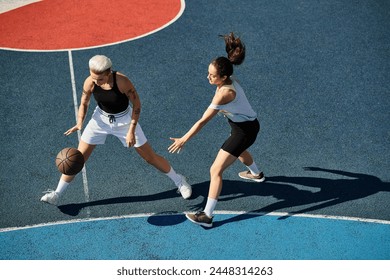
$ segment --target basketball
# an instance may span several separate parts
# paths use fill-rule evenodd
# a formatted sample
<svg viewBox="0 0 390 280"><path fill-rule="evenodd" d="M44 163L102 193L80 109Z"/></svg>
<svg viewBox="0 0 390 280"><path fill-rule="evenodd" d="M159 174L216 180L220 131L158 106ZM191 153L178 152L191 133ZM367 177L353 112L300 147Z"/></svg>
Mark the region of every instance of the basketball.
<svg viewBox="0 0 390 280"><path fill-rule="evenodd" d="M81 171L84 165L84 157L82 153L78 150L74 148L70 147L61 150L58 154L55 161L58 169L62 174L69 175L75 175Z"/></svg>

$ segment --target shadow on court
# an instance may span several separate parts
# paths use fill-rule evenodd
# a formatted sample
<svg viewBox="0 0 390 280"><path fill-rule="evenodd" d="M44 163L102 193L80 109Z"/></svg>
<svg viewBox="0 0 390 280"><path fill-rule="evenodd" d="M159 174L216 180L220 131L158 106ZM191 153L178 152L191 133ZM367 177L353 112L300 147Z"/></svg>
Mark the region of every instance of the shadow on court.
<svg viewBox="0 0 390 280"><path fill-rule="evenodd" d="M72 216L77 216L82 209L89 207L106 205L121 204L140 202L161 201L165 199L172 199L178 196L176 188L171 190L162 192L150 195L140 196L127 196L111 198L93 201L82 203L74 203L62 205L58 206L58 209L63 213Z"/></svg>
<svg viewBox="0 0 390 280"><path fill-rule="evenodd" d="M295 214L301 214L310 212L370 196L382 192L390 192L390 182L384 182L377 177L371 175L335 170L325 169L314 167L308 167L304 170L315 171L321 171L347 177L340 179L333 179L314 177L291 177L281 176L267 177L265 182L258 188L250 188L247 192L241 194L241 196L250 196L254 195L261 196L273 196L279 200L274 203L258 209L250 211L250 213L266 214L287 208L315 204L317 205L304 208L298 211L289 212L289 214L278 219L286 219ZM235 222L251 218L254 215L243 214L221 221L214 222L214 228L228 223ZM237 186L240 182L232 181L226 181L224 184L223 194L227 194L237 192ZM319 189L319 191L301 190L291 184L309 187Z"/></svg>
<svg viewBox="0 0 390 280"><path fill-rule="evenodd" d="M361 199L382 192L386 192L390 191L390 182L384 182L375 176L371 175L336 170L324 169L316 167L307 167L303 169L308 171L329 173L341 176L345 178L334 179L315 177L295 177L279 176L267 177L266 182L258 184L250 182L230 180L224 180L224 185L219 202L230 201L245 197L274 197L278 201L258 209L250 211L250 213L265 214L290 208L311 205L300 210L288 212L289 214L278 219L285 219L295 214L302 214L322 209L347 202ZM72 216L77 216L83 208L97 206L141 202L160 201L177 197L176 189L170 190L150 195L140 196L128 196L105 199L82 203L62 205L58 207L62 213ZM151 217L149 222L158 226L178 224L184 220L184 216L172 215L173 211L168 213L159 213ZM191 210L198 210L202 208L206 201L209 185L209 180L201 183L193 185L193 195L191 200L195 200L200 197L202 201L193 205ZM214 228L225 224L242 220L248 219L255 216L246 214L242 214L222 221L215 221ZM300 189L298 186L313 188L313 191L309 189Z"/></svg>

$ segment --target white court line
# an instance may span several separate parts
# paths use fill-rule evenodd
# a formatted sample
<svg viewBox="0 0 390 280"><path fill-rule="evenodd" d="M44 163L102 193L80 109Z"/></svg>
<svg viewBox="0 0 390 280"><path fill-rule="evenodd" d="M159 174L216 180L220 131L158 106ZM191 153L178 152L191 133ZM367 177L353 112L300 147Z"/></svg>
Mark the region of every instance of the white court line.
<svg viewBox="0 0 390 280"><path fill-rule="evenodd" d="M148 36L157 32L167 27L179 19L183 13L185 9L185 0L181 0L181 5L179 13L170 21L164 25L159 28L152 31L136 37L129 39L108 44L90 47L82 48L69 49L47 50L18 49L0 47L0 49L12 51L29 52L61 52L66 51L68 52L70 71L72 87L74 107L75 109L75 117L77 122L78 107L77 94L75 82L73 62L72 54L71 50L82 50L91 49L109 46L115 45L139 39ZM85 198L86 202L90 201L88 182L86 172L86 167L84 166L82 170L83 182ZM39 0L35 1L31 0L21 0L18 2L23 2L25 6L28 2L30 3L35 2L39 2ZM79 141L80 141L81 135L81 131L77 131ZM8 0L1 0L0 4L2 5ZM90 217L90 211L91 210L87 209L87 216ZM12 2L11 0L7 2ZM23 6L22 4L18 6ZM2 231L0 228L0 232Z"/></svg>
<svg viewBox="0 0 390 280"><path fill-rule="evenodd" d="M75 115L76 122L77 122L78 110L78 106L77 95L75 79L73 62L72 53L69 49L68 51L69 63L71 80L73 96ZM83 183L85 199L86 202L89 202L90 200L89 192L88 183L86 172L86 167L85 164L82 170ZM78 140L80 143L81 135L81 131L79 130L77 132ZM89 218L90 214L90 210L91 209L87 208L87 215Z"/></svg>
<svg viewBox="0 0 390 280"><path fill-rule="evenodd" d="M179 0L181 1L181 5L179 13L170 21L164 25L148 33L143 34L139 36L117 42L100 45L88 47L78 48L65 49L47 50L22 49L13 48L1 47L0 48L0 49L12 51L29 52L59 52L73 50L85 50L98 48L111 46L116 45L127 42L133 41L150 35L156 33L172 24L180 18L183 13L185 9L185 0Z"/></svg>
<svg viewBox="0 0 390 280"><path fill-rule="evenodd" d="M73 64L71 50L85 50L115 45L136 40L153 34L167 27L179 19L185 10L185 0L181 0L181 9L174 19L159 28L144 34L137 37L108 44L90 47L69 49L47 50L19 49L0 47L0 49L13 51L28 52L58 52L67 51L69 56L69 61L71 72L72 86L75 109L76 117L77 122L77 97L75 84ZM310 218L316 218L340 220L382 224L390 224L390 221L375 219L369 219L354 217L323 215L301 214L296 214L292 215L286 212L256 213L241 211L215 211L214 214L238 215L245 214L263 216L279 216L281 217L286 216ZM0 228L0 232L3 232L48 226L94 221L133 218L156 216L165 216L169 214L147 213L140 214L117 216L102 218L94 218L78 219L67 221L60 221L49 223L45 223L20 227ZM86 194L86 199L88 203L90 201L85 166L82 171L83 175L84 191ZM171 215L182 215L190 212L182 212L184 213L170 214ZM24 1L20 0L19 2L39 2L37 1ZM78 130L78 137L80 140L80 133ZM87 210L88 216L91 211ZM1 5L4 0L0 0ZM12 0L8 2L13 2Z"/></svg>
<svg viewBox="0 0 390 280"><path fill-rule="evenodd" d="M39 2L42 0L0 0L0 14L3 13L19 8L33 3Z"/></svg>
<svg viewBox="0 0 390 280"><path fill-rule="evenodd" d="M217 215L242 215L244 214L256 216L271 216L284 217L289 216L293 218L296 217L306 218L321 219L328 219L346 221L369 223L390 225L390 221L386 220L374 219L361 218L357 217L337 216L330 215L308 214L291 214L287 212L272 212L270 213L238 211L215 211L214 214ZM142 218L154 216L170 216L183 215L187 213L194 213L192 212L184 212L180 213L146 213L134 214L119 216L106 217L98 218L94 218L78 219L66 221L58 221L49 223L45 223L21 227L17 227L5 228L0 229L0 233L4 232L20 230L50 226L78 223L82 223L98 221L115 220L134 218Z"/></svg>

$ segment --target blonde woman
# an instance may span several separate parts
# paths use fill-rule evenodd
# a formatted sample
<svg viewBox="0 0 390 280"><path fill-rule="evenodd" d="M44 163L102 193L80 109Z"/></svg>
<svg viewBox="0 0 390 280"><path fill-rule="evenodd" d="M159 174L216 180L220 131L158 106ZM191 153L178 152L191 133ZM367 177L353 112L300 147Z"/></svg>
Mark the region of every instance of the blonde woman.
<svg viewBox="0 0 390 280"><path fill-rule="evenodd" d="M92 94L98 104L91 118L83 132L78 147L78 149L84 156L86 162L97 145L104 144L108 135L114 135L122 142L125 147L134 147L138 154L148 163L169 177L174 183L178 187L178 191L184 199L188 199L192 193L192 189L183 176L176 173L167 160L161 156L155 153L146 138L139 122L141 110L141 104L139 96L135 88L129 79L123 74L112 70L112 63L110 59L103 55L96 55L89 60L90 75L86 79L83 86L83 91L78 112L77 124L63 134L68 135L82 129ZM41 201L56 205L60 197L71 182L75 176L62 175L55 191L49 190L41 199Z"/></svg>

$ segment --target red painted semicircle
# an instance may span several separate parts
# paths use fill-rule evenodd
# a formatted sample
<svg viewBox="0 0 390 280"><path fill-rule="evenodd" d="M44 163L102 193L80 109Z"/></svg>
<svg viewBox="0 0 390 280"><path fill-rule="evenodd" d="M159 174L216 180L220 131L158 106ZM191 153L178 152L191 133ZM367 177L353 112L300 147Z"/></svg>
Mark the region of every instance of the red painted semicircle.
<svg viewBox="0 0 390 280"><path fill-rule="evenodd" d="M140 37L158 30L172 22L182 14L184 7L184 0L116 0L112 1L102 0L44 0L0 14L0 27L1 31L0 48L13 49L46 51L61 50L82 49L108 45Z"/></svg>

